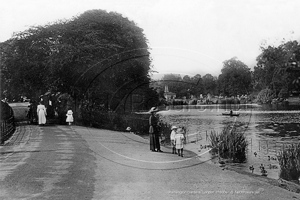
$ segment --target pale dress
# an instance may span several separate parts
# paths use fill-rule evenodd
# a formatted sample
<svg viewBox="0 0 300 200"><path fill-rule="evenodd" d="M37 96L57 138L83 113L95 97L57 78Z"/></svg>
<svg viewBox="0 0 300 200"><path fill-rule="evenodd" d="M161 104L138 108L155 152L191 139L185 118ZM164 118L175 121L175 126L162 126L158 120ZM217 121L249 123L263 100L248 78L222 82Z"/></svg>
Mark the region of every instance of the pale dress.
<svg viewBox="0 0 300 200"><path fill-rule="evenodd" d="M43 105L38 105L37 107L38 123L41 124L46 124L46 107Z"/></svg>
<svg viewBox="0 0 300 200"><path fill-rule="evenodd" d="M184 135L180 133L177 133L175 136L175 143L176 149L183 149L184 145Z"/></svg>
<svg viewBox="0 0 300 200"><path fill-rule="evenodd" d="M174 130L173 129L170 135L171 144L174 146L175 146L175 139L176 131Z"/></svg>
<svg viewBox="0 0 300 200"><path fill-rule="evenodd" d="M66 121L67 122L73 122L74 121L73 114L72 110L68 110L66 116L67 116Z"/></svg>

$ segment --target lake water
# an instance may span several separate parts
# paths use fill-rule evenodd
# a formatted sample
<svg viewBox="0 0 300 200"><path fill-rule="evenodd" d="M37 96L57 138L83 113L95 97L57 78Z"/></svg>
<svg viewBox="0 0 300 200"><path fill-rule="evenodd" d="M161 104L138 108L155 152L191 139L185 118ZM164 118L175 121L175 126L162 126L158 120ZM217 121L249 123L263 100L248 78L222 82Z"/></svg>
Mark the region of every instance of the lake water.
<svg viewBox="0 0 300 200"><path fill-rule="evenodd" d="M209 135L212 131L221 132L224 127L228 125L234 126L245 134L248 142L247 161L241 164L229 164L232 166L249 172L249 166L254 165L254 174L261 174L259 167L262 163L268 172L268 177L278 179L279 175L280 169L276 155L284 148L286 148L291 144L300 142L300 127L299 123L300 113L300 105L291 105L287 106L281 105L259 105L255 104L225 105L214 105L184 106L173 106L167 107L165 111L158 112L162 118L173 125L184 125L187 129L187 137L188 147L194 151L201 152L200 145L209 144ZM239 117L224 116L222 113L231 110L240 113ZM256 152L256 157L253 153ZM209 158L204 156L208 160Z"/></svg>

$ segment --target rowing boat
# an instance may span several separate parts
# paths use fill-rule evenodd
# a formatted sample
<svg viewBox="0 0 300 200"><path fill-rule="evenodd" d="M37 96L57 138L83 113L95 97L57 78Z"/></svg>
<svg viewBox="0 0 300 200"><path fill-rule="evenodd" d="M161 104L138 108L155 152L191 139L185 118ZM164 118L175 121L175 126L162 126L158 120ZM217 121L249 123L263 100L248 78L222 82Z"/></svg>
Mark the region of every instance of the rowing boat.
<svg viewBox="0 0 300 200"><path fill-rule="evenodd" d="M225 112L226 113L222 113L222 115L231 116L239 116L240 114L239 113L235 113Z"/></svg>

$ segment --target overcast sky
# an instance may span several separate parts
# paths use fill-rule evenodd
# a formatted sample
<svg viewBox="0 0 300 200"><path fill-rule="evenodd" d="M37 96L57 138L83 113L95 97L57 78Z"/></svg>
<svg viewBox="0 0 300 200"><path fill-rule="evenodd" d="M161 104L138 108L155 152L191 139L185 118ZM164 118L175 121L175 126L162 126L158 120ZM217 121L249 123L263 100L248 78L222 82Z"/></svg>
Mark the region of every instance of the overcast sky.
<svg viewBox="0 0 300 200"><path fill-rule="evenodd" d="M300 40L300 0L294 0L180 0L0 0L0 43L10 38L14 32L22 31L33 25L41 25L61 19L67 19L91 9L100 9L117 12L135 22L143 29L151 48L154 70L158 71L160 75L167 73L175 73L192 76L196 74L204 75L209 73L215 76L221 74L222 62L235 56L251 68L256 64L255 60L260 52L259 48L262 43L266 42L271 45L278 45L283 39L290 40Z"/></svg>

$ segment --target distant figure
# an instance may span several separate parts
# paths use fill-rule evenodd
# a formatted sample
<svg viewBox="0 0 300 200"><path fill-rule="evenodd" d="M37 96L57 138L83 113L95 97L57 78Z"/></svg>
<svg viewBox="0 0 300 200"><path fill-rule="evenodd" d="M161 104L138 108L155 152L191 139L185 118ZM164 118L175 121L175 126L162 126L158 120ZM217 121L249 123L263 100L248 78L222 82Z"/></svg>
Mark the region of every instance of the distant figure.
<svg viewBox="0 0 300 200"><path fill-rule="evenodd" d="M203 96L204 95L200 94L200 101L203 102Z"/></svg>
<svg viewBox="0 0 300 200"><path fill-rule="evenodd" d="M28 105L29 109L27 113L27 117L29 120L31 124L36 123L38 120L38 116L36 111L37 109L37 105L35 101L31 100L30 99L30 104Z"/></svg>
<svg viewBox="0 0 300 200"><path fill-rule="evenodd" d="M70 124L74 121L73 114L73 113L71 109L70 108L67 112L66 117L67 115L66 122L69 124L67 125L72 125Z"/></svg>
<svg viewBox="0 0 300 200"><path fill-rule="evenodd" d="M233 115L233 111L231 109L230 111L230 115Z"/></svg>
<svg viewBox="0 0 300 200"><path fill-rule="evenodd" d="M252 171L253 174L254 169L253 165L249 167L250 171Z"/></svg>
<svg viewBox="0 0 300 200"><path fill-rule="evenodd" d="M38 123L40 125L45 125L46 123L46 114L47 116L46 108L42 103L41 101L37 107Z"/></svg>
<svg viewBox="0 0 300 200"><path fill-rule="evenodd" d="M171 131L170 137L172 149L172 154L177 154L176 151L175 141L175 137L177 132L177 127L176 126L172 126Z"/></svg>

